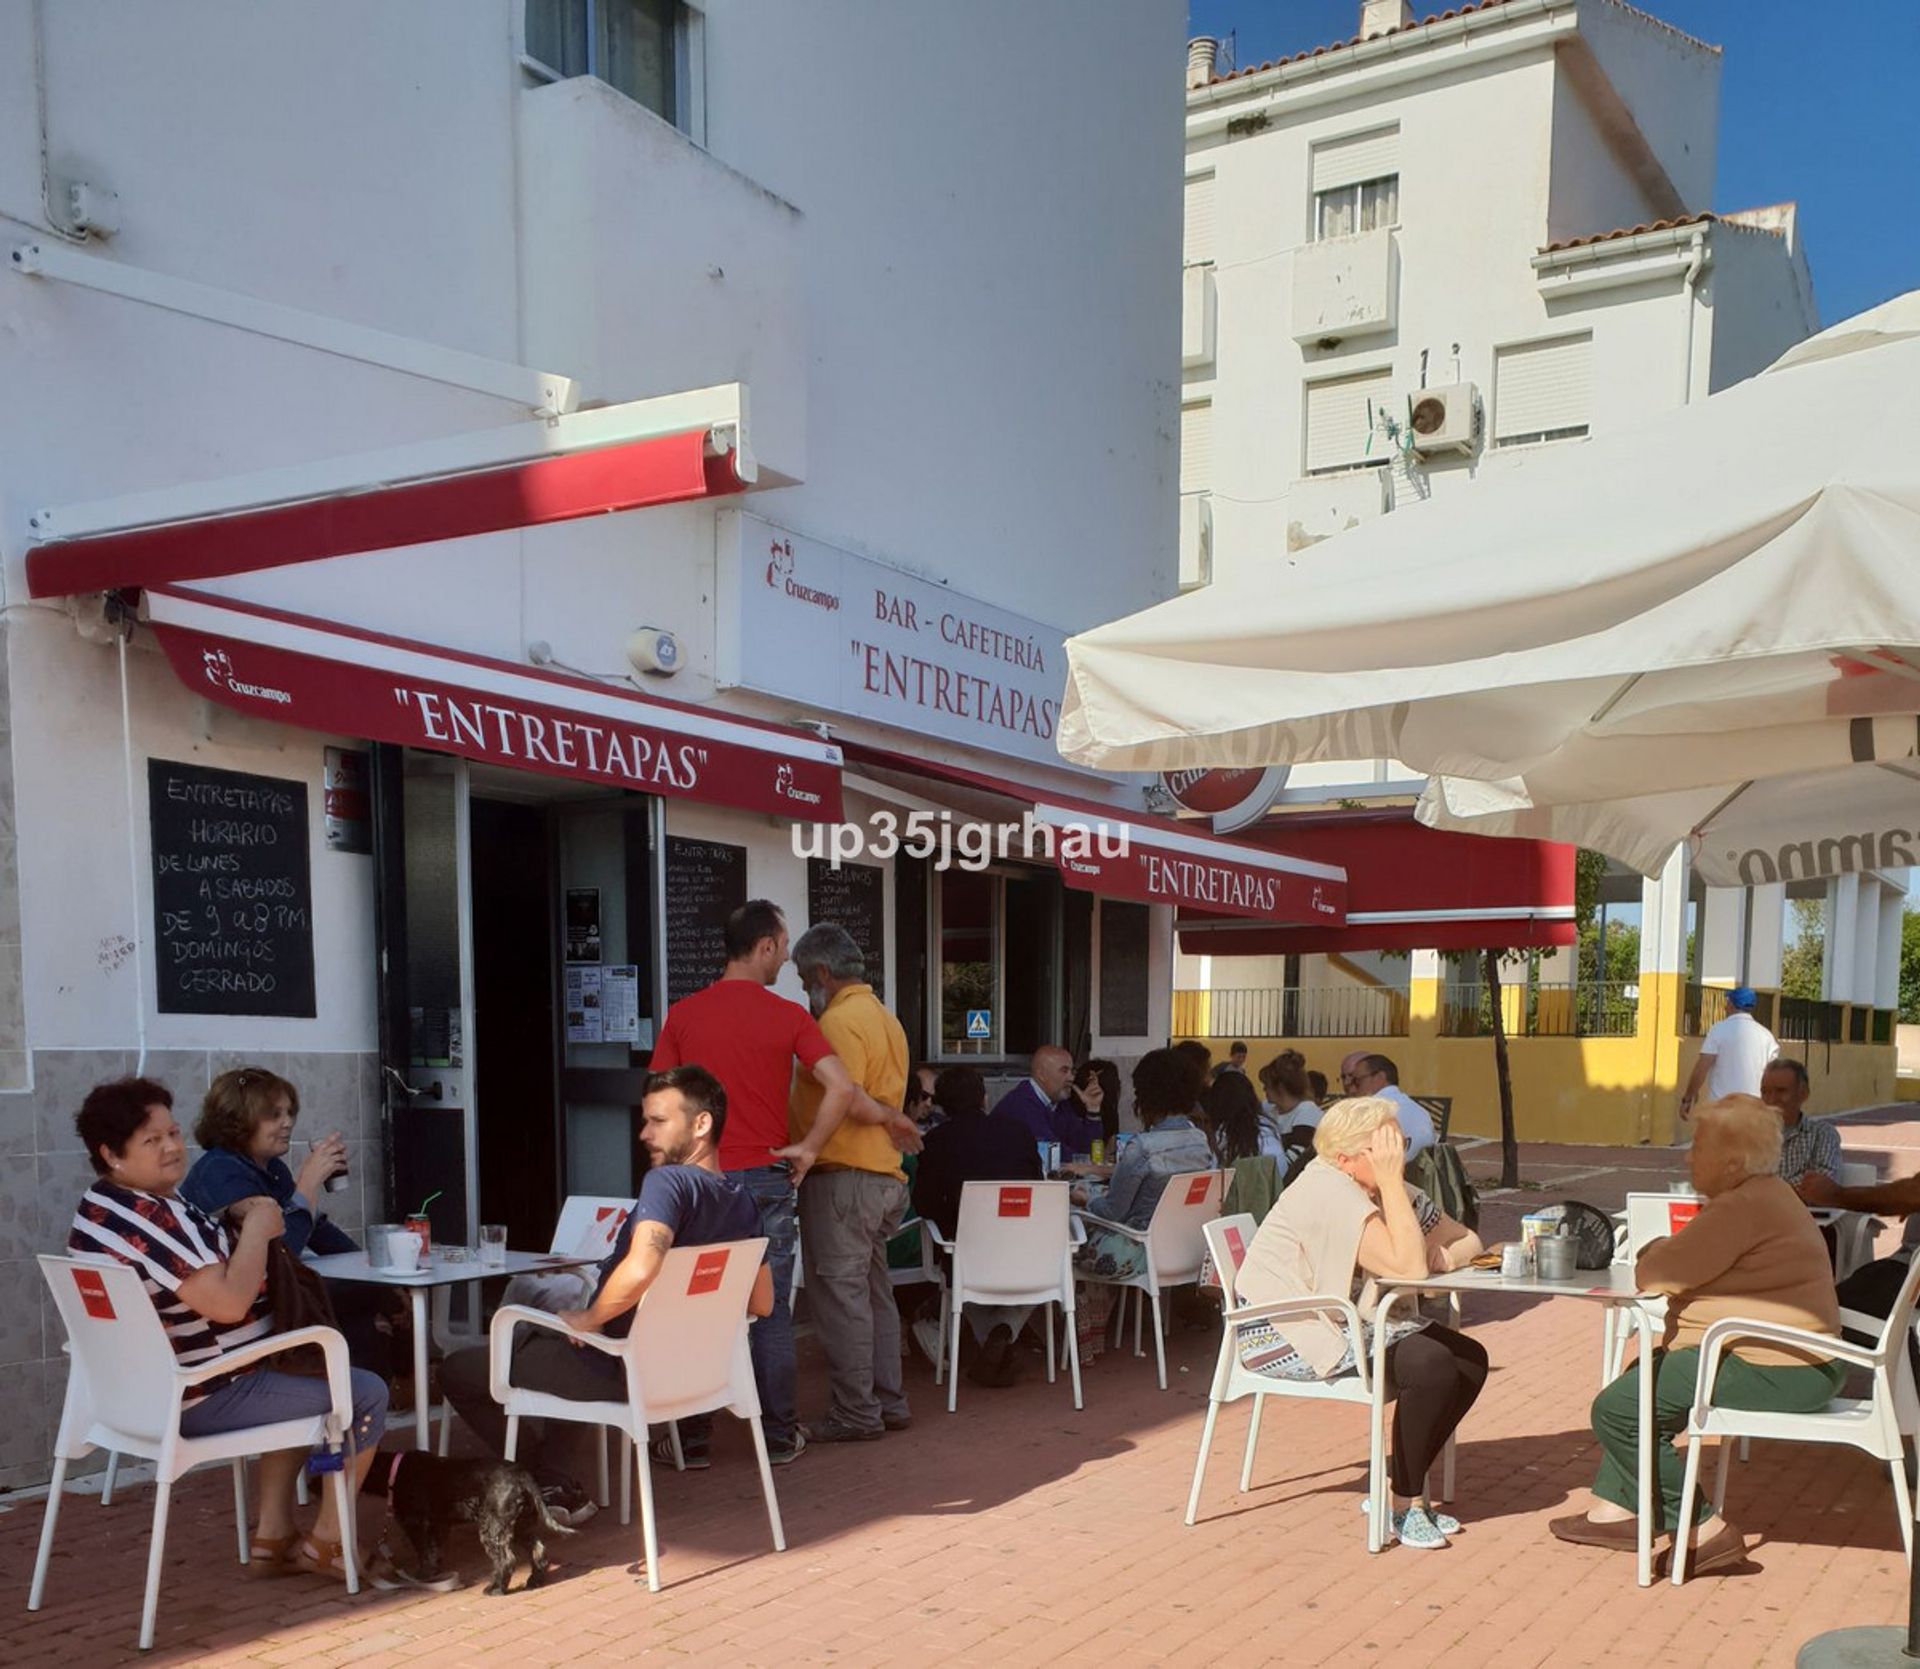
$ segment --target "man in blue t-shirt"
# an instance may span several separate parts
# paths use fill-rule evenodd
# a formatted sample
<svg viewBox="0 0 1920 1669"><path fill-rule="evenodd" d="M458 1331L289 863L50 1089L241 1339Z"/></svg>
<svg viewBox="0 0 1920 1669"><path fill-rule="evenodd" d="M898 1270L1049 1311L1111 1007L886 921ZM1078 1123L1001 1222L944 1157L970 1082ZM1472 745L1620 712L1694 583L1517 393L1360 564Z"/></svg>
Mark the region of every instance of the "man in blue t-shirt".
<svg viewBox="0 0 1920 1669"><path fill-rule="evenodd" d="M635 1311L672 1247L724 1243L760 1237L760 1212L746 1188L720 1170L717 1154L726 1118L726 1091L713 1075L695 1064L653 1074L645 1087L640 1141L651 1162L638 1197L601 1269L594 1298L584 1310L562 1312L561 1319L575 1331L627 1337ZM520 1330L508 1378L514 1386L581 1402L620 1400L625 1396L623 1363L608 1353L585 1349L552 1330ZM541 1420L522 1420L519 1457L541 1481L562 1486L563 1503L582 1519L587 1500L575 1481L588 1475L596 1429L570 1423L549 1437ZM453 1354L442 1364L442 1384L447 1398L491 1452L504 1453L505 1414L490 1392L488 1348L478 1347ZM774 1306L771 1271L763 1262L748 1301L749 1314L764 1317Z"/></svg>

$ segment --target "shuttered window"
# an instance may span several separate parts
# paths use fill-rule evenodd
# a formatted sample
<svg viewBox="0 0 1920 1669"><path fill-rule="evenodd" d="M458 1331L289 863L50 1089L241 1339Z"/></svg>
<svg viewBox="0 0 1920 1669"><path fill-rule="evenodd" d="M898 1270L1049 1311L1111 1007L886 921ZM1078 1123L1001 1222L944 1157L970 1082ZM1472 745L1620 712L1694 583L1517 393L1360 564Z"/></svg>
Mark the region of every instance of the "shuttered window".
<svg viewBox="0 0 1920 1669"><path fill-rule="evenodd" d="M1374 432L1373 419L1391 393L1391 372L1385 370L1307 385L1305 391L1305 467L1308 475L1388 462L1390 451L1386 436Z"/></svg>
<svg viewBox="0 0 1920 1669"><path fill-rule="evenodd" d="M1187 178L1184 192L1183 258L1186 265L1209 263L1214 260L1215 196L1215 174L1207 173Z"/></svg>
<svg viewBox="0 0 1920 1669"><path fill-rule="evenodd" d="M1515 445L1584 436L1589 432L1592 382L1590 333L1500 348L1496 353L1494 401L1494 444Z"/></svg>
<svg viewBox="0 0 1920 1669"><path fill-rule="evenodd" d="M1181 412L1180 445L1180 490L1182 494L1210 491L1213 475L1213 414L1211 400L1183 405Z"/></svg>
<svg viewBox="0 0 1920 1669"><path fill-rule="evenodd" d="M1399 128L1390 127L1315 144L1312 149L1312 190L1316 193L1396 175L1400 172Z"/></svg>

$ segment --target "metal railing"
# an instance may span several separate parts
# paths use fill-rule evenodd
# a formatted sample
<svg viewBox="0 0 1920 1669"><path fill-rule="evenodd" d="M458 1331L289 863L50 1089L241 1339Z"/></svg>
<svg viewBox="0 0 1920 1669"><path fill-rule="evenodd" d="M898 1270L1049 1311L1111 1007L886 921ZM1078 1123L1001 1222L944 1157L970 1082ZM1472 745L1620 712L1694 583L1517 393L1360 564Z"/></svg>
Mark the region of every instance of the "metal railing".
<svg viewBox="0 0 1920 1669"><path fill-rule="evenodd" d="M1176 990L1173 994L1173 1033L1176 1037L1305 1038L1404 1036L1408 1030L1408 997L1399 990L1353 986Z"/></svg>
<svg viewBox="0 0 1920 1669"><path fill-rule="evenodd" d="M1633 1036L1637 1030L1639 989L1636 982L1516 982L1501 986L1501 1013L1508 1037L1550 1037ZM1492 1034L1492 1012L1489 988L1476 982L1450 982L1442 989L1440 1035L1455 1037L1478 1037Z"/></svg>
<svg viewBox="0 0 1920 1669"><path fill-rule="evenodd" d="M1843 1005L1814 999L1796 998L1783 995L1778 999L1775 1034L1782 1041L1831 1043L1843 1041Z"/></svg>
<svg viewBox="0 0 1920 1669"><path fill-rule="evenodd" d="M1699 982L1687 982L1683 988L1680 1022L1680 1036L1699 1037L1730 1012L1728 1004L1729 988L1704 985Z"/></svg>

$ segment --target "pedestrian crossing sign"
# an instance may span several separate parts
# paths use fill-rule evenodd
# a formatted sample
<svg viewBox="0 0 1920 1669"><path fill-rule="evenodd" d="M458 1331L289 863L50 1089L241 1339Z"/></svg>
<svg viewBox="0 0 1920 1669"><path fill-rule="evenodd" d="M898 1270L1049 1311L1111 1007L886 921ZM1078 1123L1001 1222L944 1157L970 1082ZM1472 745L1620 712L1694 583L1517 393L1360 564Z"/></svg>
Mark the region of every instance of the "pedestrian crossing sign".
<svg viewBox="0 0 1920 1669"><path fill-rule="evenodd" d="M969 1040L992 1038L991 1011L984 1009L967 1010L966 1035Z"/></svg>

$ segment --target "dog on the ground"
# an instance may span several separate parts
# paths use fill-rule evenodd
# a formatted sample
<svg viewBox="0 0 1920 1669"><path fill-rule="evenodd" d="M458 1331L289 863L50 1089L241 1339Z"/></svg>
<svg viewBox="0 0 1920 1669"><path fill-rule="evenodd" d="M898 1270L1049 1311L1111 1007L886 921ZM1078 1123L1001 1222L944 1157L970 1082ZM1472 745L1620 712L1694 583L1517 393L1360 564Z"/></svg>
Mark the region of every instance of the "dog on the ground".
<svg viewBox="0 0 1920 1669"><path fill-rule="evenodd" d="M454 1522L472 1522L491 1563L493 1578L483 1592L493 1596L507 1593L517 1563L517 1544L524 1540L530 1567L526 1589L542 1585L548 1572L544 1534L574 1535L576 1531L552 1515L534 1478L526 1468L506 1461L452 1459L414 1450L379 1455L367 1476L363 1492L387 1496L391 1517L401 1525L414 1549L420 1578L428 1583L439 1577L443 1536Z"/></svg>

